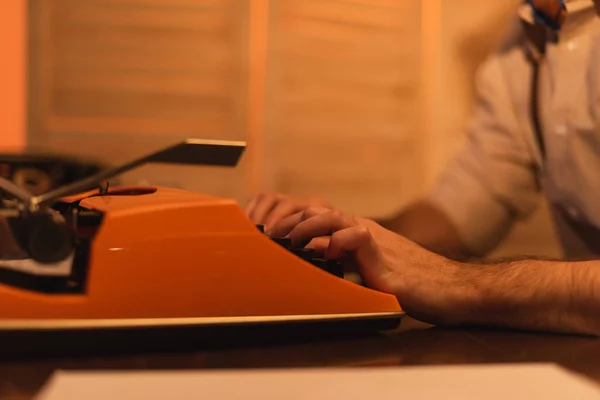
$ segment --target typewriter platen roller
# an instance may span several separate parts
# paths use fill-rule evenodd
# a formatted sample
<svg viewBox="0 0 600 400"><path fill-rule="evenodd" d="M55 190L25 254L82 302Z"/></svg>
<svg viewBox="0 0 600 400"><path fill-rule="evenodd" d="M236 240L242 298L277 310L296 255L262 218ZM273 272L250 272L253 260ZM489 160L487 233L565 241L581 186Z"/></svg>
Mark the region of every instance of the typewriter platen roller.
<svg viewBox="0 0 600 400"><path fill-rule="evenodd" d="M33 195L40 195L46 192L96 174L107 167L107 165L77 157L49 151L27 149L20 151L15 150L11 151L0 149L0 177L11 181Z"/></svg>

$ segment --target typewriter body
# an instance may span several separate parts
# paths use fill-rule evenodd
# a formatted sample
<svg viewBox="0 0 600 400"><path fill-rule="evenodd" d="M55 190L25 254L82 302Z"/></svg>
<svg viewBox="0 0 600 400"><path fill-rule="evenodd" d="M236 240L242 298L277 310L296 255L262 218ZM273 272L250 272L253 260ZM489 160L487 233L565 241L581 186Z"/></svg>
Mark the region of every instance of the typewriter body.
<svg viewBox="0 0 600 400"><path fill-rule="evenodd" d="M7 238L0 247L0 329L72 328L101 325L204 324L258 324L262 322L361 320L372 321L374 327L386 329L395 327L400 322L403 312L395 297L346 280L336 261L321 259L306 249L291 249L285 246L285 238L270 238L249 220L237 202L204 194L165 187L139 186L109 186L106 180L148 162L235 166L245 148L245 143L188 140L152 154L38 196L28 195L4 180L1 186L9 196L3 202L0 238Z"/></svg>

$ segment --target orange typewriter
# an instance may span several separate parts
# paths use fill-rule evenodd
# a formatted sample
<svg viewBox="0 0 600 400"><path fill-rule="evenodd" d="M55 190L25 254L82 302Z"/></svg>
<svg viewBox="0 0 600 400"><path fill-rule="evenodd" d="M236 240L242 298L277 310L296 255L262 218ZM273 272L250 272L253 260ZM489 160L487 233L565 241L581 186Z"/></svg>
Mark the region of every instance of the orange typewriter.
<svg viewBox="0 0 600 400"><path fill-rule="evenodd" d="M308 249L291 249L285 238L270 238L250 221L235 201L203 194L164 187L109 187L106 180L147 163L179 163L231 167L236 166L246 146L243 142L188 140L35 197L6 180L0 181L3 190L2 227L0 231L0 329L70 329L99 326L197 325L247 324L334 321L363 321L376 330L390 329L398 325L403 313L395 297L368 288L344 278L343 270L335 261L320 259Z"/></svg>

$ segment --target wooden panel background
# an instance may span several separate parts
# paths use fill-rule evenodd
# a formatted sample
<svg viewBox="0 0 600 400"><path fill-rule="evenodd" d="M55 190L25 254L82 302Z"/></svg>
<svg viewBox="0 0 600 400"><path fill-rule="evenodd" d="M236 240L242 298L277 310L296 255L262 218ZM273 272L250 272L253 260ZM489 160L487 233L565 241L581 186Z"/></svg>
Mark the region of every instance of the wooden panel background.
<svg viewBox="0 0 600 400"><path fill-rule="evenodd" d="M230 0L33 0L30 4L32 35L30 46L32 59L31 80L33 106L30 110L30 141L73 153L87 154L117 162L139 155L181 138L192 137L244 140L246 135L247 41L248 1ZM177 167L147 166L126 175L126 182L147 182L188 188L236 198L244 196L245 163L235 170Z"/></svg>
<svg viewBox="0 0 600 400"><path fill-rule="evenodd" d="M284 0L260 1L210 0L52 0L32 3L32 56L36 60L32 74L35 102L31 114L30 139L54 148L105 157L116 162L179 137L194 135L213 138L248 140L256 156L248 156L236 171L197 170L147 167L125 176L126 181L176 185L235 198L243 203L250 194L249 189L322 194L346 210L362 214L390 211L418 192L426 160L418 133L419 95L420 1L414 0ZM263 6L268 42L265 64L264 100L259 90L253 98L247 96L248 83L259 71L249 69L260 55L247 53L257 26L252 27L249 17ZM264 116L261 133L247 125L248 107ZM249 161L262 166L247 174ZM253 106L262 100L267 104L261 109Z"/></svg>
<svg viewBox="0 0 600 400"><path fill-rule="evenodd" d="M267 108L269 128L265 143L267 168L264 185L273 190L296 194L317 194L327 197L342 209L362 215L371 215L389 212L417 193L421 186L424 161L418 126L419 100L420 2L412 0L393 1L281 0L272 3Z"/></svg>

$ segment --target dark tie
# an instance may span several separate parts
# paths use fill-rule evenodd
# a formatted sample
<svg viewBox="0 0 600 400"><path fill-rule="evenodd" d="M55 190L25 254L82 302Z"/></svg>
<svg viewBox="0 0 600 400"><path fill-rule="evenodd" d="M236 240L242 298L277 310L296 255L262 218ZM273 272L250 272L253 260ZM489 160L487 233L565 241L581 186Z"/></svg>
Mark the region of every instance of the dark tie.
<svg viewBox="0 0 600 400"><path fill-rule="evenodd" d="M560 29L566 19L567 11L562 0L528 0L526 1L534 7L536 15L536 19L540 22L548 24L552 29Z"/></svg>

